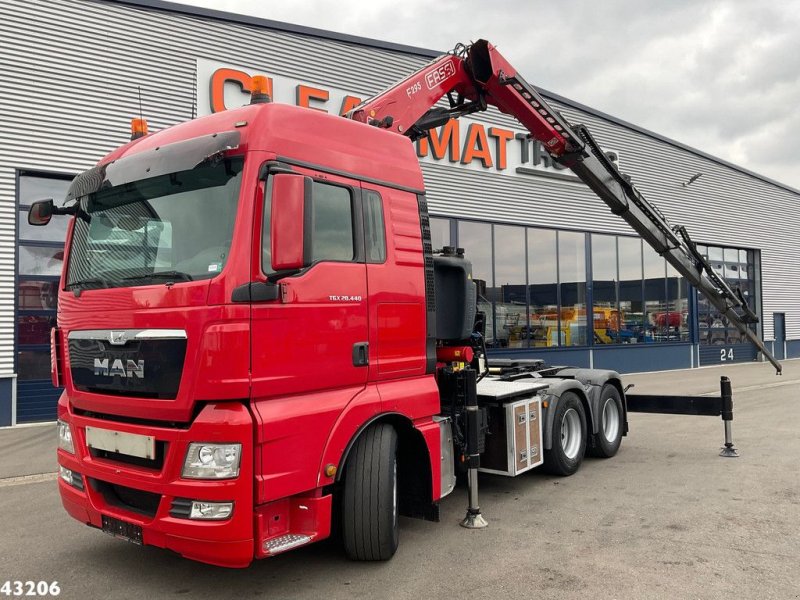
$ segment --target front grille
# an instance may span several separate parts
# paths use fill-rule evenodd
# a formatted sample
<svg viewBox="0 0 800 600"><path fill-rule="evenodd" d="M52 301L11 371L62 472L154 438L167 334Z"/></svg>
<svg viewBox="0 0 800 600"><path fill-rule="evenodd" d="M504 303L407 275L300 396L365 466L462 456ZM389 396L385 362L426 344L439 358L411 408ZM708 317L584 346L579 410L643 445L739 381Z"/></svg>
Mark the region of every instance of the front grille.
<svg viewBox="0 0 800 600"><path fill-rule="evenodd" d="M107 339L71 336L68 341L68 351L73 382L76 388L88 392L144 398L174 399L177 395L184 363L187 343L186 338L132 339L121 345L111 344Z"/></svg>
<svg viewBox="0 0 800 600"><path fill-rule="evenodd" d="M165 454L166 454L167 443L163 441L155 441L156 456L152 459L143 458L124 454L111 451L89 448L90 453L92 457L111 461L160 471L163 467Z"/></svg>
<svg viewBox="0 0 800 600"><path fill-rule="evenodd" d="M102 495L104 499L109 505L124 509L153 518L157 512L161 499L161 495L119 485L113 484L92 478L88 478L93 489Z"/></svg>

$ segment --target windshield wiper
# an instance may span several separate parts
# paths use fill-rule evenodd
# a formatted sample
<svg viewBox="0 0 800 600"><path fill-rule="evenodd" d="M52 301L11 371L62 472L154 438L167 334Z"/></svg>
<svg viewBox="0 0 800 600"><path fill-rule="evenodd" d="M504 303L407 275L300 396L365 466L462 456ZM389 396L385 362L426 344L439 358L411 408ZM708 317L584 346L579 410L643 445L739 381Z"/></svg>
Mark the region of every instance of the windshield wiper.
<svg viewBox="0 0 800 600"><path fill-rule="evenodd" d="M96 284L101 284L103 288L109 288L108 281L102 278L96 277L94 278L89 278L81 280L70 282L65 285L65 289L71 289L87 285Z"/></svg>
<svg viewBox="0 0 800 600"><path fill-rule="evenodd" d="M124 277L121 279L125 281L147 279L164 279L184 281L191 281L194 279L190 274L180 271L173 270L169 271L161 271Z"/></svg>

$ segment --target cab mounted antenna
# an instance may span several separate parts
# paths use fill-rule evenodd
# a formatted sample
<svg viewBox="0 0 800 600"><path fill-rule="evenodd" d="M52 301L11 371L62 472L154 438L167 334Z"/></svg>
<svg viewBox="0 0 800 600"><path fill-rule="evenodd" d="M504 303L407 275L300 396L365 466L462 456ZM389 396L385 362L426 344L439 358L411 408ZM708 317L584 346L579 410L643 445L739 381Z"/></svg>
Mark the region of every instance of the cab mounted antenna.
<svg viewBox="0 0 800 600"><path fill-rule="evenodd" d="M139 119L135 118L131 120L131 141L138 139L147 135L148 133L148 128L147 123L143 117L141 93L141 86L137 86L137 90L139 106Z"/></svg>

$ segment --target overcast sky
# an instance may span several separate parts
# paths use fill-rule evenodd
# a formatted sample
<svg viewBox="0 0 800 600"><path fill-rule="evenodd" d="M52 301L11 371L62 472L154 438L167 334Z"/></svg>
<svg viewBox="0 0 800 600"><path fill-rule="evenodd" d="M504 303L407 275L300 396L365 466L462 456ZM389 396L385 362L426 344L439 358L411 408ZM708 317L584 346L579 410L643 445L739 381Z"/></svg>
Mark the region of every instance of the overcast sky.
<svg viewBox="0 0 800 600"><path fill-rule="evenodd" d="M800 0L512 0L372 0L368 2L301 0L283 2L248 0L178 0L185 3L438 50L449 50L457 42L466 42L483 37L494 43L531 83L800 189Z"/></svg>

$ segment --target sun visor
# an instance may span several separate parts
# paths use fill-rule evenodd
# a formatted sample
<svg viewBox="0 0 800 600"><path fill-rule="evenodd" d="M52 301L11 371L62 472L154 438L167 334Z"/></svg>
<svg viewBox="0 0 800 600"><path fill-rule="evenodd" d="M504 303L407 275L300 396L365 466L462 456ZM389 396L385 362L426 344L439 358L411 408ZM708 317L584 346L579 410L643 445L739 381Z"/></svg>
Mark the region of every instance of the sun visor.
<svg viewBox="0 0 800 600"><path fill-rule="evenodd" d="M236 149L240 142L240 131L226 131L177 142L127 156L115 161L92 168L80 174L72 181L66 197L67 201L74 200L99 190L131 182L183 171L190 170L208 161L212 161L226 151Z"/></svg>

